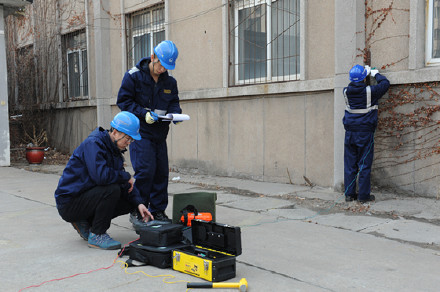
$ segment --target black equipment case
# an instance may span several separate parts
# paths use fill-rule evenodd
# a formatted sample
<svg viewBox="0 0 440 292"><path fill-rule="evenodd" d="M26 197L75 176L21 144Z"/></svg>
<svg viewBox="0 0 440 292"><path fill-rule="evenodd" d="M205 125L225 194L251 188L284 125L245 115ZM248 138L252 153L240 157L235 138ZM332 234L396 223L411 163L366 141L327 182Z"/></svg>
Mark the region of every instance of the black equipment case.
<svg viewBox="0 0 440 292"><path fill-rule="evenodd" d="M192 239L193 245L185 247L177 248L173 250L173 269L185 273L213 282L218 282L236 277L236 257L242 253L241 240L241 233L240 228L218 223L199 220L192 220Z"/></svg>
<svg viewBox="0 0 440 292"><path fill-rule="evenodd" d="M183 230L184 226L181 224L162 224L153 224L139 228L138 230L140 237L140 243L144 245L150 246L161 247L167 247L173 244L180 243L183 239Z"/></svg>
<svg viewBox="0 0 440 292"><path fill-rule="evenodd" d="M142 266L149 265L164 269L172 267L172 252L174 249L185 248L191 245L182 242L163 247L159 247L144 245L141 243L140 238L130 244L119 252L120 257L127 255L130 257L126 262L128 267L137 266ZM133 261L141 262L139 264L132 263Z"/></svg>
<svg viewBox="0 0 440 292"><path fill-rule="evenodd" d="M189 243L183 243L184 239L183 232L184 226L180 224L172 224L168 222L153 221L141 226L137 226L137 232L141 235L139 239L131 243L118 254L121 256L128 255L129 259L125 262L129 267L134 266L139 266L150 265L161 268L168 268L172 266L172 252L174 249L188 247ZM133 261L141 262L141 264L134 264ZM188 242L188 238L184 240Z"/></svg>

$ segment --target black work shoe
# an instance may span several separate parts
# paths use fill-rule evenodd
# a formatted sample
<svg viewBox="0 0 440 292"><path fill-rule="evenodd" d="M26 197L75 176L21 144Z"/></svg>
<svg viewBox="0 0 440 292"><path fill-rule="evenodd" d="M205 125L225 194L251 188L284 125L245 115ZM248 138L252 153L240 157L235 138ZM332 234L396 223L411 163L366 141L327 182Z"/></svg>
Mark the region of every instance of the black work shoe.
<svg viewBox="0 0 440 292"><path fill-rule="evenodd" d="M164 211L159 211L155 212L152 212L152 214L154 218L155 222L156 220L159 221L166 221L171 222L172 220L168 218L168 217L165 213Z"/></svg>
<svg viewBox="0 0 440 292"><path fill-rule="evenodd" d="M345 201L347 202L351 202L357 200L357 196L358 198L357 194L353 196L350 195L346 196L345 197Z"/></svg>
<svg viewBox="0 0 440 292"><path fill-rule="evenodd" d="M364 203L372 201L375 201L375 197L374 195L370 195L367 199L361 200L359 200L360 203Z"/></svg>

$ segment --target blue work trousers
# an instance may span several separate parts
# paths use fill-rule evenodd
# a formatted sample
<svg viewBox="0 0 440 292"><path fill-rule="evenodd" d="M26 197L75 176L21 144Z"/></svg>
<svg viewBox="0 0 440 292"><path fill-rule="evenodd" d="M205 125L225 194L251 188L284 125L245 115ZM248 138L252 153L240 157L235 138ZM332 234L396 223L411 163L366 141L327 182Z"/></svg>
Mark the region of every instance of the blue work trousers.
<svg viewBox="0 0 440 292"><path fill-rule="evenodd" d="M113 184L109 185L99 186L94 187L75 197L62 208L58 210L61 217L68 222L74 222L82 220L86 220L90 225L90 231L96 234L103 234L110 228L111 220L116 217L135 211L137 208L129 202L123 194L124 191L119 184Z"/></svg>
<svg viewBox="0 0 440 292"><path fill-rule="evenodd" d="M358 200L365 200L369 199L371 190L370 179L371 170L374 154L374 132L358 132L346 131L345 135L344 150L344 177L345 195L348 196L355 197L356 191L356 177L359 171L358 184Z"/></svg>
<svg viewBox="0 0 440 292"><path fill-rule="evenodd" d="M135 184L140 193L145 205L149 208L150 212L164 211L168 204L168 189L169 170L166 140L158 142L143 137L140 141L135 141L129 146L130 152L130 157L135 174Z"/></svg>

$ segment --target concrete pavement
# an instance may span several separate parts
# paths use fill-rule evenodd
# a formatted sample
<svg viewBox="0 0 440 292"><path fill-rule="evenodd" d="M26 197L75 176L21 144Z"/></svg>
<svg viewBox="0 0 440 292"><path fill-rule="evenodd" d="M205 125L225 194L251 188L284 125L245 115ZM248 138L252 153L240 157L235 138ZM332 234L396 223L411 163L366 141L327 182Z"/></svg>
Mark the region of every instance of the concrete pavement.
<svg viewBox="0 0 440 292"><path fill-rule="evenodd" d="M236 282L245 277L249 284L249 291L438 291L440 286L438 272L440 268L440 202L436 199L411 197L385 192L374 191L377 201L371 204L345 203L342 195L329 189L192 174L170 173L170 203L166 213L172 215L172 194L201 191L217 192L217 222L241 227L243 254L237 257L237 276L228 282ZM61 219L56 211L53 194L63 168L59 166L42 165L38 166L0 167L0 243L2 291L18 291L29 286L43 284L23 291L186 291L186 281L203 282L203 280L169 269L163 270L149 266L124 270L119 262L112 266L116 256L116 251L105 251L88 248L86 242L79 237L72 227ZM137 238L126 215L115 219L109 231L111 236L125 244ZM231 289L216 289L220 291L235 291ZM193 291L208 291L211 289L199 289Z"/></svg>

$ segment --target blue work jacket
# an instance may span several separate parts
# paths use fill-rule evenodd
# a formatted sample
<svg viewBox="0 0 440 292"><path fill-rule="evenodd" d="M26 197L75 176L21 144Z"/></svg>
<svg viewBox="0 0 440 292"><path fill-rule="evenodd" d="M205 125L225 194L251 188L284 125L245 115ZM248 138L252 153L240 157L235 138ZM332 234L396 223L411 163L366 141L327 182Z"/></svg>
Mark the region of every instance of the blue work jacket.
<svg viewBox="0 0 440 292"><path fill-rule="evenodd" d="M168 113L181 113L182 111L180 107L178 93L177 83L175 79L169 75L167 71L160 75L157 84L150 75L150 71L148 66L151 61L150 57L142 59L131 69L125 73L118 93L117 104L122 111L128 111L136 115L140 121L140 133L143 138L148 138L158 142L166 140L169 129L169 122L161 121L150 124L146 124L145 117L148 110L153 111L160 115L164 115Z"/></svg>
<svg viewBox="0 0 440 292"><path fill-rule="evenodd" d="M111 139L107 130L98 127L75 149L67 164L59 181L58 186L55 192L55 198L58 210L60 209L73 198L94 187L115 184L120 184L128 200L136 206L143 202L138 191L135 186L130 194L127 191L130 186L128 182L131 176L123 167L124 159L121 152Z"/></svg>
<svg viewBox="0 0 440 292"><path fill-rule="evenodd" d="M378 118L378 100L386 93L389 88L390 84L387 78L378 73L374 76L378 84L367 86L363 81L359 82L351 82L348 86L343 89L346 100L346 108L343 122L345 130L355 132L374 132L377 126ZM368 99L368 91L370 91L370 95Z"/></svg>

